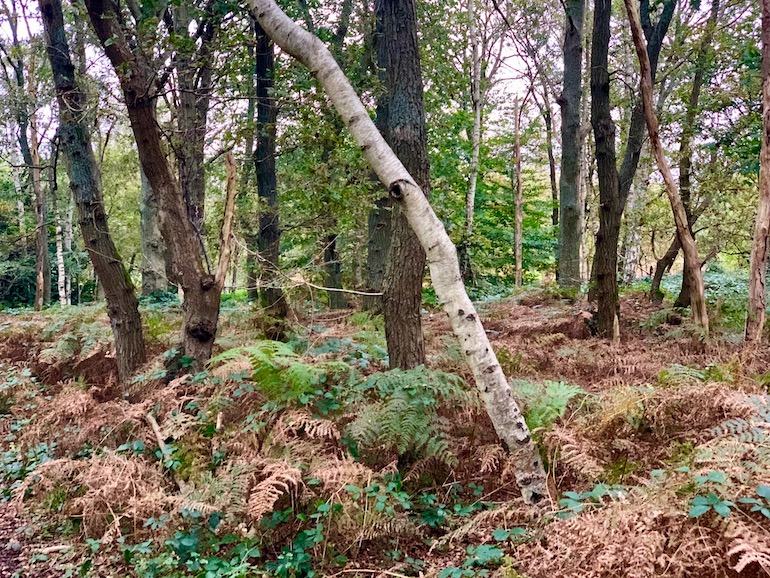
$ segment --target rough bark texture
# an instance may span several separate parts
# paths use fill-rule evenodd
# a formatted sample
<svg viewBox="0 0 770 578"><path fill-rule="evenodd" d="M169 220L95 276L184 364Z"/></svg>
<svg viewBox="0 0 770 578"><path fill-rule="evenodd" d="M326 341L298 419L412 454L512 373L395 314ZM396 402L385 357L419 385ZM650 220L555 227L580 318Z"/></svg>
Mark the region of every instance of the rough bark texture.
<svg viewBox="0 0 770 578"><path fill-rule="evenodd" d="M693 237L690 231L687 213L660 141L658 120L654 109L652 72L650 62L645 45L645 41L640 18L636 8L633 4L634 0L624 0L631 28L632 36L640 65L640 87L646 124L648 129L651 148L666 186L666 190L672 209L679 239L685 256L684 274L688 279L691 290L692 319L708 334L709 323L705 299L705 288L701 267L701 263Z"/></svg>
<svg viewBox="0 0 770 578"><path fill-rule="evenodd" d="M382 293L387 261L392 235L392 208L390 199L384 190L385 196L377 200L374 207L370 209L368 220L367 257L366 269L367 287L368 292ZM376 18L375 32L373 40L376 52L377 68L377 73L381 88L377 96L375 124L385 140L389 143L389 96L387 90L387 73L388 49L384 40L383 23L380 18ZM363 296L362 303L364 309L375 314L383 313L383 299L381 295ZM376 174L371 176L379 184Z"/></svg>
<svg viewBox="0 0 770 578"><path fill-rule="evenodd" d="M42 161L39 151L39 143L37 129L37 116L34 112L30 117L30 137L29 142L30 162L28 162L33 193L36 219L36 281L35 308L40 309L51 303L51 275L50 258L48 248L48 234L46 194L42 185L41 170Z"/></svg>
<svg viewBox="0 0 770 578"><path fill-rule="evenodd" d="M102 198L101 179L91 145L89 133L79 113L87 109L87 98L75 82L75 73L65 35L61 0L39 0L47 41L47 50L55 82L59 109L61 142L66 156L70 184L78 210L80 226L85 246L105 293L107 308L115 340L117 364L120 378L124 383L136 368L145 362L145 351L137 300L132 283L110 235Z"/></svg>
<svg viewBox="0 0 770 578"><path fill-rule="evenodd" d="M414 0L377 0L375 6L378 19L382 21L383 41L387 50L388 137L391 148L426 195L429 190L430 171L423 101L423 85L419 59L416 19ZM391 245L383 286L383 299L386 337L390 367L408 369L424 363L425 355L421 321L422 286L425 268L425 253L400 206L396 204L393 208Z"/></svg>
<svg viewBox="0 0 770 578"><path fill-rule="evenodd" d="M177 50L174 64L177 72L178 86L178 100L177 115L178 137L176 145L179 179L186 204L189 218L197 232L202 243L204 222L205 196L204 149L212 80L212 60L210 52L210 46L218 28L208 14L203 15L196 24L200 35L194 42L189 37L189 30L193 20L192 7L181 1L171 10Z"/></svg>
<svg viewBox="0 0 770 578"><path fill-rule="evenodd" d="M762 0L762 30L761 34L762 56L762 105L763 127L760 156L759 203L754 232L754 239L750 263L748 315L746 324L745 337L747 341L760 341L764 329L766 310L766 286L768 239L770 232L770 0Z"/></svg>
<svg viewBox="0 0 770 578"><path fill-rule="evenodd" d="M594 132L599 190L599 224L593 261L589 298L598 303L597 320L599 334L608 337L617 338L619 325L618 274L618 249L622 216L637 167L645 135L645 121L643 108L640 101L635 105L631 115L625 153L619 170L616 164L615 137L615 125L611 116L610 95L609 53L611 6L610 0L597 0L594 12L594 24L591 54L591 120ZM650 20L650 0L642 0L641 7L643 28L647 41L647 51L653 82L662 43L672 18L676 4L675 0L665 0L658 23L653 26Z"/></svg>
<svg viewBox="0 0 770 578"><path fill-rule="evenodd" d="M142 284L141 292L144 297L154 292L167 291L168 285L166 258L166 248L159 228L158 207L157 196L140 166L141 187L139 208L140 212L141 250L142 254L141 269Z"/></svg>
<svg viewBox="0 0 770 578"><path fill-rule="evenodd" d="M136 41L121 24L122 20L115 14L113 5L103 0L86 0L86 5L92 25L119 79L133 133L136 141L141 165L158 199L160 229L166 242L172 266L171 280L179 285L184 294L181 354L194 360L192 367L197 370L210 356L217 328L220 300L220 292L213 276L206 266L197 230L188 217L187 208L180 185L176 180L162 143L160 128L155 121L156 71L144 53L130 48Z"/></svg>
<svg viewBox="0 0 770 578"><path fill-rule="evenodd" d="M559 184L559 212L558 273L559 284L566 287L579 287L581 283L580 264L580 251L583 226L580 196L580 160L581 142L580 135L582 87L582 35L585 0L569 0L566 4L566 30L563 48L563 57L564 61L562 93L558 100L561 110L561 138L562 142L561 169Z"/></svg>
<svg viewBox="0 0 770 578"><path fill-rule="evenodd" d="M256 41L255 53L256 75L256 146L254 152L254 163L260 207L258 247L262 274L259 293L262 305L268 309L271 316L282 319L287 313L287 305L277 278L279 267L280 245L280 236L275 151L277 108L273 91L275 69L274 62L274 47L272 41L257 23L255 27Z"/></svg>
<svg viewBox="0 0 770 578"><path fill-rule="evenodd" d="M399 205L426 252L433 285L462 347L495 430L513 454L516 466L516 477L526 503L540 503L547 495L545 474L540 456L478 316L466 292L460 276L456 250L440 221L436 216L421 189L381 136L346 77L320 40L299 27L280 10L273 0L249 0L249 4L263 27L280 47L303 63L319 81L371 166Z"/></svg>

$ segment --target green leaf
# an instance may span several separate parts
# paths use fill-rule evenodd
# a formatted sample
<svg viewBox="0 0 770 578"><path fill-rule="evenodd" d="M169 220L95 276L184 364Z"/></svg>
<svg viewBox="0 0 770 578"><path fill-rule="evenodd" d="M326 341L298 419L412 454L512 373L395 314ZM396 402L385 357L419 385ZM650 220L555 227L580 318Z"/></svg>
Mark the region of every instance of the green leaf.
<svg viewBox="0 0 770 578"><path fill-rule="evenodd" d="M688 514L690 518L695 518L699 517L707 512L712 508L708 505L693 505L690 510Z"/></svg>
<svg viewBox="0 0 770 578"><path fill-rule="evenodd" d="M507 530L498 528L493 531L492 535L494 540L500 542L505 541L511 536L511 532Z"/></svg>
<svg viewBox="0 0 770 578"><path fill-rule="evenodd" d="M731 512L730 508L728 504L731 504L731 502L721 502L714 505L713 508L719 515L725 517L729 516Z"/></svg>
<svg viewBox="0 0 770 578"><path fill-rule="evenodd" d="M756 493L761 497L767 499L765 500L770 500L770 486L769 486L762 484L758 486Z"/></svg>

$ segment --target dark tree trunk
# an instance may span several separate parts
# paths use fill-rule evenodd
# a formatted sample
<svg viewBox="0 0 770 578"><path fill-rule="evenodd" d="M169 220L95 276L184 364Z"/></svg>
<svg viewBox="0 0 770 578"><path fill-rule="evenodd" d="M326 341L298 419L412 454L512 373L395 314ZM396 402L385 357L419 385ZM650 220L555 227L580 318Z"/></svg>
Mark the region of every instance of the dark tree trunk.
<svg viewBox="0 0 770 578"><path fill-rule="evenodd" d="M256 136L256 146L254 154L254 164L261 209L259 221L259 232L258 245L262 271L260 287L260 296L262 305L268 308L271 316L279 318L286 317L287 307L277 276L279 270L280 238L275 152L277 108L273 92L274 76L274 44L257 23L255 27L256 37L255 59L256 65L256 105L257 113Z"/></svg>
<svg viewBox="0 0 770 578"><path fill-rule="evenodd" d="M561 110L561 135L562 143L561 170L559 184L559 219L558 272L559 284L566 287L577 287L581 285L580 262L580 250L583 225L581 217L582 213L580 203L580 159L581 143L580 132L582 88L582 34L585 0L569 0L566 5L566 31L563 48L564 67L562 93L558 99Z"/></svg>
<svg viewBox="0 0 770 578"><path fill-rule="evenodd" d="M597 302L598 331L602 336L617 338L619 329L618 266L617 257L622 216L637 167L646 132L646 125L641 100L637 101L632 112L624 157L619 171L616 164L615 139L615 126L611 116L610 97L609 52L611 5L610 0L597 0L594 12L594 24L591 60L591 96L592 124L594 131L600 201L599 210L599 228L592 267L590 299ZM666 0L658 22L654 27L650 20L650 0L643 0L640 7L653 81L663 40L670 24L676 4L674 0Z"/></svg>
<svg viewBox="0 0 770 578"><path fill-rule="evenodd" d="M556 228L559 224L559 195L556 172L556 166L553 143L553 131L552 114L550 102L547 91L544 91L544 102L542 112L546 130L546 143L549 166L549 177L552 201L552 213L551 218L553 227Z"/></svg>
<svg viewBox="0 0 770 578"><path fill-rule="evenodd" d="M337 234L328 234L324 240L324 260L326 272L325 286L332 289L342 289L342 272L341 263L336 245L337 241ZM348 306L342 291L329 290L327 291L330 309L344 309Z"/></svg>
<svg viewBox="0 0 770 578"><path fill-rule="evenodd" d="M368 222L367 265L366 269L367 291L377 293L382 292L383 282L392 233L391 215L392 211L389 199L384 197L377 200L375 206L369 213ZM383 308L381 296L372 295L363 297L363 308L374 314L382 314Z"/></svg>
<svg viewBox="0 0 770 578"><path fill-rule="evenodd" d="M86 96L75 83L75 72L65 35L61 0L40 0L40 7L47 38L47 50L53 73L59 107L60 137L67 160L67 169L74 198L77 206L84 243L104 291L116 346L116 355L121 382L126 382L134 370L145 362L145 351L137 300L132 283L110 235L102 198L101 179L91 145L89 132L77 112L88 109Z"/></svg>
<svg viewBox="0 0 770 578"><path fill-rule="evenodd" d="M389 99L389 141L392 149L427 196L429 189L430 172L423 102L423 85L419 57L414 0L376 0L376 14L382 25L383 34L382 39L387 49L387 92ZM390 364L394 368L410 369L424 363L425 355L421 323L422 286L425 267L425 253L400 208L394 206L392 238L389 259L383 286L384 298L385 328Z"/></svg>
<svg viewBox="0 0 770 578"><path fill-rule="evenodd" d="M376 201L375 206L370 210L368 220L367 263L366 270L368 291L378 293L382 292L392 234L392 209L390 197L386 195ZM387 90L387 78L388 48L384 41L383 23L381 18L376 18L375 24L376 28L373 40L377 58L377 73L381 88L377 98L375 125L386 141L390 144L389 125L389 96ZM383 313L383 296L364 296L362 304L364 309L376 314ZM372 179L380 186L376 174L372 174Z"/></svg>
<svg viewBox="0 0 770 578"><path fill-rule="evenodd" d="M160 228L167 245L172 266L171 280L178 283L184 293L183 320L181 351L182 355L193 360L192 369L199 369L210 356L217 329L221 291L206 263L198 233L188 217L187 206L180 186L175 177L162 144L160 129L155 121L155 88L153 84L157 74L146 55L130 48L128 32L120 27L121 20L115 13L113 7L104 0L86 0L86 5L92 25L120 81L142 168L158 198Z"/></svg>
<svg viewBox="0 0 770 578"><path fill-rule="evenodd" d="M681 248L678 236L675 236L666 252L661 258L657 260L655 269L651 284L650 297L651 301L656 304L660 304L663 300L664 295L660 288L662 279L666 272L670 270Z"/></svg>

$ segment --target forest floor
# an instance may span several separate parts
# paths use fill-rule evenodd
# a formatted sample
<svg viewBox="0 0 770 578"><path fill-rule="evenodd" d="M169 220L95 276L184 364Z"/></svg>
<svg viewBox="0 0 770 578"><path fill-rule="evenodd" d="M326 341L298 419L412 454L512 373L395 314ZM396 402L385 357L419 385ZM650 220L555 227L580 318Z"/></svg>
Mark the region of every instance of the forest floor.
<svg viewBox="0 0 770 578"><path fill-rule="evenodd" d="M154 357L126 392L117 387L106 315L96 306L65 312L0 316L0 487L2 494L20 512L18 520L8 504L0 512L0 576L70 576L313 576L479 576L534 577L754 576L770 574L770 350L746 347L726 328L707 341L676 312L653 305L640 293L622 298L622 340L617 344L592 336L588 304L534 291L479 306L484 325L549 466L551 502L547 512L531 512L518 498L510 467L473 389L451 375L472 381L444 314L436 310L423 316L429 367L421 373L387 374L381 320L353 311L297 315L291 322L297 333L288 346L268 344L252 324L253 314L245 305L223 310L218 362L206 373L171 379L162 366L179 326L178 307L149 306L143 313L146 337ZM340 376L352 371L355 385Z"/></svg>

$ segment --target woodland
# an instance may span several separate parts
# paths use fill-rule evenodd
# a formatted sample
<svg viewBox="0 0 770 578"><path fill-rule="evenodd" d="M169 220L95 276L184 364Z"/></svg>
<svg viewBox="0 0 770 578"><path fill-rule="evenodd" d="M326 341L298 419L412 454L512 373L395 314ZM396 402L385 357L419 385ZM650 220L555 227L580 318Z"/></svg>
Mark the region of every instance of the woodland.
<svg viewBox="0 0 770 578"><path fill-rule="evenodd" d="M0 0L0 577L365 577L508 578L721 577L770 575L770 356L766 281L770 255L770 0L245 0Z"/></svg>

